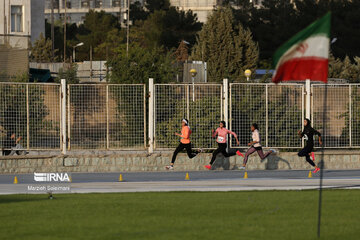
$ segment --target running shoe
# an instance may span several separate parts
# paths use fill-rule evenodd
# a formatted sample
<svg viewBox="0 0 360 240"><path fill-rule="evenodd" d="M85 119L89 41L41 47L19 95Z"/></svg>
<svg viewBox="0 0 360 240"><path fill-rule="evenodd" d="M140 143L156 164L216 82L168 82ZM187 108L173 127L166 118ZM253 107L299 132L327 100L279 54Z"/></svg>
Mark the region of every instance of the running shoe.
<svg viewBox="0 0 360 240"><path fill-rule="evenodd" d="M211 170L211 165L205 165L204 167L208 169L209 170Z"/></svg>
<svg viewBox="0 0 360 240"><path fill-rule="evenodd" d="M269 150L273 152L273 154L275 154L278 152L274 149L271 149Z"/></svg>
<svg viewBox="0 0 360 240"><path fill-rule="evenodd" d="M316 167L314 171L312 172L314 173L318 173L316 172L320 171L320 168Z"/></svg>
<svg viewBox="0 0 360 240"><path fill-rule="evenodd" d="M174 167L171 165L167 166L164 168L167 170L174 170Z"/></svg>
<svg viewBox="0 0 360 240"><path fill-rule="evenodd" d="M204 150L205 149L200 148L198 153L202 153Z"/></svg>
<svg viewBox="0 0 360 240"><path fill-rule="evenodd" d="M237 149L236 154L239 156L244 157L244 155L238 150Z"/></svg>
<svg viewBox="0 0 360 240"><path fill-rule="evenodd" d="M239 170L245 170L245 168L246 167L243 166L239 167Z"/></svg>
<svg viewBox="0 0 360 240"><path fill-rule="evenodd" d="M314 152L311 152L311 157L314 162L315 160L315 156Z"/></svg>

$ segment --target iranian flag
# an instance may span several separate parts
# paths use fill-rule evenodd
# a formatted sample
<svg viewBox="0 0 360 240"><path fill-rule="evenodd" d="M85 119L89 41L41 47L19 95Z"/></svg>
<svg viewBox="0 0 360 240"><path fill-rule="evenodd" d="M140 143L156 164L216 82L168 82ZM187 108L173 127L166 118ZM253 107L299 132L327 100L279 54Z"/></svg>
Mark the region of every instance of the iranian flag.
<svg viewBox="0 0 360 240"><path fill-rule="evenodd" d="M329 13L320 19L314 22L306 28L297 34L279 48L278 48L273 57L273 65L276 69L273 76L272 81L276 83L283 81L302 80L309 79L313 81L318 81L327 82L328 70L328 62L330 38L331 13Z"/></svg>

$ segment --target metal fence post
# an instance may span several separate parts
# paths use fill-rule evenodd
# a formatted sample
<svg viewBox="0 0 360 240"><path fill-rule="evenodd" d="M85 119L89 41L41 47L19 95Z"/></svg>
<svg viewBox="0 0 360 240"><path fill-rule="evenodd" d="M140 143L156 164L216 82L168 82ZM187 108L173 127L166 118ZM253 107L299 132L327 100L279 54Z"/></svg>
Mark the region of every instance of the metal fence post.
<svg viewBox="0 0 360 240"><path fill-rule="evenodd" d="M189 102L190 94L190 86L188 83L186 86L186 107L187 105L186 118L189 119L190 117L190 106Z"/></svg>
<svg viewBox="0 0 360 240"><path fill-rule="evenodd" d="M106 84L106 149L109 149L110 147L110 139L109 122L109 86L110 85Z"/></svg>
<svg viewBox="0 0 360 240"><path fill-rule="evenodd" d="M349 85L349 144L351 148L352 145L352 92L351 85Z"/></svg>
<svg viewBox="0 0 360 240"><path fill-rule="evenodd" d="M146 114L147 110L146 105L146 85L143 85L143 119L144 125L143 123L144 131L144 149L146 149L147 145L147 140L146 142L147 136L147 131Z"/></svg>
<svg viewBox="0 0 360 240"><path fill-rule="evenodd" d="M30 118L29 120L30 116L29 101L29 84L26 84L26 104L27 118L26 116L27 122L27 150L29 150L30 146L30 132L29 128Z"/></svg>
<svg viewBox="0 0 360 240"><path fill-rule="evenodd" d="M68 135L67 136L66 141L68 141L68 148L70 151L71 147L71 102L70 89L70 85L68 85L66 89L67 93L68 102L67 111L67 120L68 118L67 131Z"/></svg>
<svg viewBox="0 0 360 240"><path fill-rule="evenodd" d="M228 111L228 79L224 78L226 79L223 79L223 107L224 105L223 112L224 120L227 126L229 126ZM228 146L228 150L231 144L231 136L230 138L230 144Z"/></svg>
<svg viewBox="0 0 360 240"><path fill-rule="evenodd" d="M305 107L306 114L306 118L309 119L310 119L311 113L311 90L310 79L306 79L305 88L306 86L306 109Z"/></svg>
<svg viewBox="0 0 360 240"><path fill-rule="evenodd" d="M266 132L265 137L266 135L266 140L265 144L267 148L268 146L268 134L269 136L268 129L268 121L269 117L268 102L268 84L266 84L265 87L265 97L266 101L265 99L266 103L265 105L266 109L266 119L265 123L266 127L265 128Z"/></svg>
<svg viewBox="0 0 360 240"><path fill-rule="evenodd" d="M229 125L228 120L229 122L228 115L228 97L229 99L228 92L228 79L223 79L223 93L224 91L223 95L224 113L223 112L224 116L224 120L227 125Z"/></svg>
<svg viewBox="0 0 360 240"><path fill-rule="evenodd" d="M149 144L148 153L153 153L154 149L154 82L153 78L149 78L149 113L148 111L149 117L148 115L149 121L149 126L148 124L149 132Z"/></svg>
<svg viewBox="0 0 360 240"><path fill-rule="evenodd" d="M301 89L302 96L301 103L302 109L301 122L301 126L303 126L304 118L304 112L305 114L304 107L304 102L305 92L304 85L302 85L302 91ZM303 149L304 146L304 138L301 138L301 145Z"/></svg>
<svg viewBox="0 0 360 240"><path fill-rule="evenodd" d="M66 154L67 150L67 145L66 126L66 81L65 79L61 79L61 118L62 139L62 154Z"/></svg>

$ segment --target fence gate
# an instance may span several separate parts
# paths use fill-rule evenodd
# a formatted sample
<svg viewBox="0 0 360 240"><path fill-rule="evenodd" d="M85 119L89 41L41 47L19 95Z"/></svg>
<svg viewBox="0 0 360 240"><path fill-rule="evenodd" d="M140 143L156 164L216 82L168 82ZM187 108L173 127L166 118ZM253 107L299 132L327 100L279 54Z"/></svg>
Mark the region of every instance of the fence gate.
<svg viewBox="0 0 360 240"><path fill-rule="evenodd" d="M68 124L68 135L69 139L68 143L69 149L99 149L112 149L116 150L129 149L144 149L146 146L146 116L145 85L139 84L124 85L120 84L76 84L72 85L68 85L68 108L67 112Z"/></svg>
<svg viewBox="0 0 360 240"><path fill-rule="evenodd" d="M201 147L206 149L215 148L216 144L211 137L211 129L215 128L220 120L223 118L223 84L155 84L154 105L154 130L155 148L161 149L172 148L176 147L180 139L173 133L181 131L181 119L186 118L189 120L189 124L192 131L192 143L194 147Z"/></svg>
<svg viewBox="0 0 360 240"><path fill-rule="evenodd" d="M9 143L11 142L10 136L14 133L16 139L20 137L23 139L19 142L25 149L32 150L60 150L61 146L61 128L60 119L61 121L60 108L61 97L60 90L60 84L14 83L10 83L0 82L0 140L4 149L10 149Z"/></svg>
<svg viewBox="0 0 360 240"><path fill-rule="evenodd" d="M230 129L237 134L241 147L248 147L247 143L251 141L251 134L250 127L252 123L257 123L262 137L262 145L266 147L287 148L298 148L302 146L302 140L297 136L297 131L302 129L302 124L304 117L304 85L300 84L264 84L234 83L230 85ZM230 146L237 147L236 142L232 138Z"/></svg>

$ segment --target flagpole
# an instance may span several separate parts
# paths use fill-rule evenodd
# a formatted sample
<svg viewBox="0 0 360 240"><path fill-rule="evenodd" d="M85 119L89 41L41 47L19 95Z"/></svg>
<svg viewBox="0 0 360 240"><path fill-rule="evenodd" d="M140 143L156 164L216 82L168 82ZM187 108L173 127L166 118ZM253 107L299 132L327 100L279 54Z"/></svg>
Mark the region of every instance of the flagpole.
<svg viewBox="0 0 360 240"><path fill-rule="evenodd" d="M321 223L322 203L322 195L323 179L324 159L324 142L326 141L323 141L323 143L321 147L321 158L319 166L320 168L320 175L319 190L319 194L318 213L318 219L317 234L318 238L320 238L321 228ZM326 82L325 84L324 94L323 113L323 136L325 135L326 129L327 106L327 100L328 86Z"/></svg>

